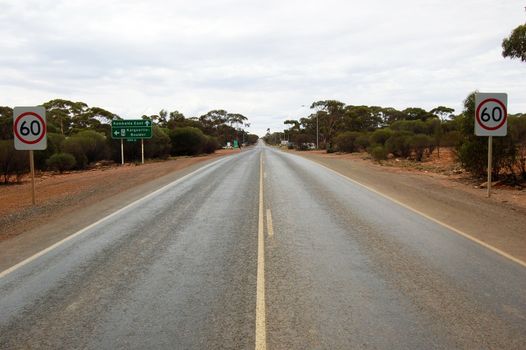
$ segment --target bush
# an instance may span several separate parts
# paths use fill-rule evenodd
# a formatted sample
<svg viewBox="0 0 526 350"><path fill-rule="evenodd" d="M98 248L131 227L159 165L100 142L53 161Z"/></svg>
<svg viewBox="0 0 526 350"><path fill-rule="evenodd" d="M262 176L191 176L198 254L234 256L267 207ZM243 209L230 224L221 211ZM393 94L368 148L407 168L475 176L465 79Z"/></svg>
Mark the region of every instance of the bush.
<svg viewBox="0 0 526 350"><path fill-rule="evenodd" d="M92 130L86 130L78 133L73 136L73 138L79 138L82 145L84 153L89 163L108 158L109 154L108 147L106 143L106 137L102 134Z"/></svg>
<svg viewBox="0 0 526 350"><path fill-rule="evenodd" d="M84 145L83 141L79 138L72 137L66 139L62 144L62 152L70 154L74 156L77 169L84 169L88 163L88 159L85 153L84 149Z"/></svg>
<svg viewBox="0 0 526 350"><path fill-rule="evenodd" d="M387 159L387 152L384 146L380 145L375 145L377 146L373 146L370 150L370 153L373 158L374 159L379 162L381 162L381 160L383 160Z"/></svg>
<svg viewBox="0 0 526 350"><path fill-rule="evenodd" d="M370 136L370 143L372 144L376 144L384 146L387 140L391 137L393 133L391 129L385 128L387 129L379 129L374 131Z"/></svg>
<svg viewBox="0 0 526 350"><path fill-rule="evenodd" d="M456 147L460 144L462 143L462 136L460 132L455 130L451 131L444 134L441 140L441 145L445 147Z"/></svg>
<svg viewBox="0 0 526 350"><path fill-rule="evenodd" d="M364 133L363 132L355 141L355 146L361 150L366 150L370 145L370 137L368 134Z"/></svg>
<svg viewBox="0 0 526 350"><path fill-rule="evenodd" d="M167 133L162 129L156 126L153 126L152 131L152 138L144 140L144 150L146 158L159 158L163 159L167 158L170 154L171 146L170 138Z"/></svg>
<svg viewBox="0 0 526 350"><path fill-rule="evenodd" d="M346 131L346 132L340 134L335 137L335 144L338 150L338 151L350 153L357 151L358 148L356 144L356 140L357 140L359 136L361 136L359 132L350 131Z"/></svg>
<svg viewBox="0 0 526 350"><path fill-rule="evenodd" d="M308 148L308 143L309 143L313 140L311 139L313 138L308 135L304 134L296 134L292 136L296 150L302 150L300 151L307 150Z"/></svg>
<svg viewBox="0 0 526 350"><path fill-rule="evenodd" d="M202 131L196 128L192 127L183 127L171 131L169 136L172 144L171 155L195 155L203 153L207 140L207 138Z"/></svg>
<svg viewBox="0 0 526 350"><path fill-rule="evenodd" d="M4 183L8 184L9 179L12 175L16 175L16 179L17 183L20 179L20 176L25 173L28 172L29 168L28 151L18 151L14 149L13 140L0 140L0 171L4 178Z"/></svg>
<svg viewBox="0 0 526 350"><path fill-rule="evenodd" d="M394 132L391 136L386 142L385 146L388 152L396 156L400 157L404 157L406 158L410 156L411 152L411 138L412 134L407 132Z"/></svg>
<svg viewBox="0 0 526 350"><path fill-rule="evenodd" d="M51 132L47 132L47 146L46 150L35 152L35 167L39 169L45 169L47 166L47 160L54 154L60 152L60 148L65 138L63 135Z"/></svg>
<svg viewBox="0 0 526 350"><path fill-rule="evenodd" d="M61 173L62 173L66 170L70 170L71 169L75 166L76 162L75 157L72 155L68 153L57 153L53 155L46 161L46 162L49 168L54 169L52 170L57 170Z"/></svg>
<svg viewBox="0 0 526 350"><path fill-rule="evenodd" d="M415 153L415 157L417 161L422 161L423 156L426 149L431 147L432 143L433 144L432 140L429 136L422 134L418 134L413 136L410 138L410 144L412 149Z"/></svg>
<svg viewBox="0 0 526 350"><path fill-rule="evenodd" d="M219 144L216 138L214 137L208 136L204 147L204 152L208 154L214 153L219 147Z"/></svg>

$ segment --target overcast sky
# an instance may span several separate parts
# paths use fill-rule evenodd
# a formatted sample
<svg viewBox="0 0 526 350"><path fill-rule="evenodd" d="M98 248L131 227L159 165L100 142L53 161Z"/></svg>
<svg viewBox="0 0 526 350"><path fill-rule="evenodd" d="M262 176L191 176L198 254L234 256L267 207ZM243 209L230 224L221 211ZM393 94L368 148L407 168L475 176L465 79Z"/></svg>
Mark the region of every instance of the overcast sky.
<svg viewBox="0 0 526 350"><path fill-rule="evenodd" d="M181 111L188 117L201 115L214 108L246 115L252 123L251 131L262 135L266 129L283 130L283 120L309 115L308 107L314 100L337 99L348 104L389 106L401 109L412 106L430 109L440 105L450 106L460 113L463 99L473 90L509 93L509 113L526 112L526 63L502 58L500 42L516 27L526 21L525 0L267 0L189 0L151 1L45 0L0 0L0 105L36 105L55 98L68 99L107 109L127 119L157 113L162 109Z"/></svg>

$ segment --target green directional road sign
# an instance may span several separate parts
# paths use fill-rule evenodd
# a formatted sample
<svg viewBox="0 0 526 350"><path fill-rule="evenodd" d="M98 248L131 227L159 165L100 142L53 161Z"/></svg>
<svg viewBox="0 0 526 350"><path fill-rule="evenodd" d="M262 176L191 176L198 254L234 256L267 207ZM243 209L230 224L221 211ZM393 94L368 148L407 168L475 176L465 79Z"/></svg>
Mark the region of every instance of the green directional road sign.
<svg viewBox="0 0 526 350"><path fill-rule="evenodd" d="M112 121L111 128L111 134L113 139L125 139L129 140L134 139L147 139L152 138L152 122L149 120L138 119L140 120L116 120Z"/></svg>

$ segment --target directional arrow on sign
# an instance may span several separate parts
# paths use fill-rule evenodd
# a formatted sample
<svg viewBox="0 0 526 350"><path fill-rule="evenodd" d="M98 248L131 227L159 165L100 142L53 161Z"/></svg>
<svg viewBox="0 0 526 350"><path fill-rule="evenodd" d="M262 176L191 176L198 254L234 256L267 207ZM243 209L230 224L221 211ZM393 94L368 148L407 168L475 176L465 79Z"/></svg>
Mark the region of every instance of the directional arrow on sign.
<svg viewBox="0 0 526 350"><path fill-rule="evenodd" d="M119 135L119 131L117 130L115 130L114 133L114 135L117 135L115 136Z"/></svg>

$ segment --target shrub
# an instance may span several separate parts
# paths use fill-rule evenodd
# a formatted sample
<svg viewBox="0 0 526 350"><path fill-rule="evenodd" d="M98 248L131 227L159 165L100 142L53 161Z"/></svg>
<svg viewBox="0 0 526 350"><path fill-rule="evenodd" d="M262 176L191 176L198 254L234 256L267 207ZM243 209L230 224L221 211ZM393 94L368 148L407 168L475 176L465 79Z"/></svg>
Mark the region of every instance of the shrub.
<svg viewBox="0 0 526 350"><path fill-rule="evenodd" d="M410 138L410 144L412 149L415 153L415 157L417 161L421 161L423 157L425 150L430 147L433 143L430 137L426 135L422 134L418 134L413 136Z"/></svg>
<svg viewBox="0 0 526 350"><path fill-rule="evenodd" d="M48 166L49 167L54 170L58 170L61 174L62 173L66 170L70 170L71 169L75 166L76 162L75 157L72 155L68 153L56 153L51 156L46 162Z"/></svg>
<svg viewBox="0 0 526 350"><path fill-rule="evenodd" d="M170 138L166 132L162 129L156 126L153 126L152 131L152 138L144 140L144 150L146 158L160 158L165 159L170 155L171 145Z"/></svg>
<svg viewBox="0 0 526 350"><path fill-rule="evenodd" d="M386 141L392 136L393 132L391 129L386 128L384 129L379 129L374 131L370 136L370 143L373 144L385 145Z"/></svg>
<svg viewBox="0 0 526 350"><path fill-rule="evenodd" d="M202 131L196 128L192 127L183 127L171 131L169 136L172 144L171 155L195 155L203 153L207 140L206 136L204 135Z"/></svg>
<svg viewBox="0 0 526 350"><path fill-rule="evenodd" d="M296 134L292 136L294 137L293 138L296 150L307 150L308 148L308 143L310 143L312 139L309 135L303 134Z"/></svg>
<svg viewBox="0 0 526 350"><path fill-rule="evenodd" d="M387 159L387 152L384 146L380 145L375 145L377 146L373 146L370 150L370 153L373 158L374 159L379 162L381 162L381 160L383 160Z"/></svg>
<svg viewBox="0 0 526 350"><path fill-rule="evenodd" d="M106 142L106 137L102 134L92 130L86 130L78 133L73 136L73 138L80 139L83 149L85 155L89 163L108 158L109 154L108 149Z"/></svg>
<svg viewBox="0 0 526 350"><path fill-rule="evenodd" d="M355 141L355 146L361 150L366 150L370 145L370 136L366 133L364 133L357 137L357 138Z"/></svg>
<svg viewBox="0 0 526 350"><path fill-rule="evenodd" d="M444 134L441 140L441 145L445 147L455 147L462 143L462 136L460 132L455 130L454 130Z"/></svg>
<svg viewBox="0 0 526 350"><path fill-rule="evenodd" d="M400 157L404 157L406 158L410 156L411 152L411 138L412 134L407 132L394 132L391 136L386 142L385 146L388 152L396 156Z"/></svg>
<svg viewBox="0 0 526 350"><path fill-rule="evenodd" d="M25 173L28 172L29 168L28 151L18 151L14 149L13 140L0 140L0 171L4 178L4 183L8 184L10 176L16 175L16 179L17 183L20 179L20 176Z"/></svg>
<svg viewBox="0 0 526 350"><path fill-rule="evenodd" d="M83 141L79 138L72 137L66 139L62 144L62 152L70 154L74 156L77 169L84 169L88 163L88 159L85 153L84 149L84 145Z"/></svg>
<svg viewBox="0 0 526 350"><path fill-rule="evenodd" d="M342 152L352 153L353 152L357 151L357 148L356 141L360 135L360 133L358 132L351 131L347 131L345 132L340 134L336 136L335 140L335 144L338 150Z"/></svg>
<svg viewBox="0 0 526 350"><path fill-rule="evenodd" d="M219 147L219 144L216 138L215 137L207 136L207 138L206 142L204 146L204 152L208 154L214 153L216 149L220 148Z"/></svg>

